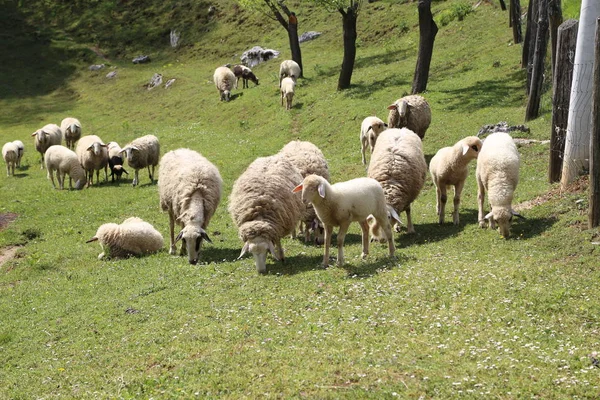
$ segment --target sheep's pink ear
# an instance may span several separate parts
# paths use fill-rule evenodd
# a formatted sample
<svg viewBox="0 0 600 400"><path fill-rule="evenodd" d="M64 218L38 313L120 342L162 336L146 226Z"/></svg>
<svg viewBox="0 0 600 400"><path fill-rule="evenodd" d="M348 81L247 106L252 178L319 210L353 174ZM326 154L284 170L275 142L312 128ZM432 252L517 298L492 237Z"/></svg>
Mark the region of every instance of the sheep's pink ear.
<svg viewBox="0 0 600 400"><path fill-rule="evenodd" d="M237 260L241 259L244 254L248 251L249 247L249 243L247 242L246 242L243 247L239 256L237 259Z"/></svg>
<svg viewBox="0 0 600 400"><path fill-rule="evenodd" d="M276 254L274 246L272 242L270 241L269 240L268 245L269 250L274 258L278 261L280 261L280 259Z"/></svg>
<svg viewBox="0 0 600 400"><path fill-rule="evenodd" d="M293 189L292 192L295 193L301 191L302 191L303 188L303 184L302 183L300 184Z"/></svg>
<svg viewBox="0 0 600 400"><path fill-rule="evenodd" d="M393 104L387 107L388 110L393 110L397 108L397 105L395 104Z"/></svg>
<svg viewBox="0 0 600 400"><path fill-rule="evenodd" d="M98 237L95 236L90 239L86 241L86 243L90 243L98 240Z"/></svg>
<svg viewBox="0 0 600 400"><path fill-rule="evenodd" d="M325 199L325 185L321 183L318 187L318 192L321 198Z"/></svg>
<svg viewBox="0 0 600 400"><path fill-rule="evenodd" d="M463 144L462 149L462 154L463 156L468 152L469 148L469 146L465 144Z"/></svg>
<svg viewBox="0 0 600 400"><path fill-rule="evenodd" d="M183 235L183 230L181 230L177 236L175 240L175 244L176 243L180 240L182 239Z"/></svg>

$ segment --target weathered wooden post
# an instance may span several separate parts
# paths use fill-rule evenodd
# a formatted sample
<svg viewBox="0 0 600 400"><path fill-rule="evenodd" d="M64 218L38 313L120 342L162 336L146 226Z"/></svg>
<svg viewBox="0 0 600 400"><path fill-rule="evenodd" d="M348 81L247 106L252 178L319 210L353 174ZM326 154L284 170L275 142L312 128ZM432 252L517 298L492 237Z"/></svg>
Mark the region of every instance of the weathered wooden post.
<svg viewBox="0 0 600 400"><path fill-rule="evenodd" d="M515 45L523 41L522 34L521 17L521 13L520 0L510 0L510 9L509 7L510 21L509 26L511 26L513 30L513 39Z"/></svg>
<svg viewBox="0 0 600 400"><path fill-rule="evenodd" d="M563 21L562 15L561 0L549 0L548 9L549 22L549 26L551 42L551 47L552 51L551 56L551 65L553 76L556 62L557 40L558 28Z"/></svg>
<svg viewBox="0 0 600 400"><path fill-rule="evenodd" d="M596 227L600 224L600 122L598 119L600 116L600 25L600 18L597 18L596 25L594 62L592 98L590 148L590 176L589 191L590 195L589 202L588 225L590 229Z"/></svg>
<svg viewBox="0 0 600 400"><path fill-rule="evenodd" d="M529 96L525 116L525 121L529 121L538 117L542 92L544 65L544 60L546 56L548 32L548 11L547 13L548 0L538 0L537 5L538 15L535 42L535 48L531 70L530 88L528 92Z"/></svg>

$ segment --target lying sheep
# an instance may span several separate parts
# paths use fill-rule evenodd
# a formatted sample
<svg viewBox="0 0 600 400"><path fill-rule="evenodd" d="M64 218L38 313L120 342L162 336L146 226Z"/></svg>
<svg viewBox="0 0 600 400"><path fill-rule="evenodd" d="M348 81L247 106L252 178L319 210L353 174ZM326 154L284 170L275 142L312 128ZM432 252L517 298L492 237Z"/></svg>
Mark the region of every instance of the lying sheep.
<svg viewBox="0 0 600 400"><path fill-rule="evenodd" d="M139 169L147 167L151 183L153 182L154 172L155 168L159 161L160 145L157 137L153 135L146 135L136 139L124 147L121 151L121 153L125 153L129 166L135 170L134 175L134 179L132 185L135 186L139 183L138 174Z"/></svg>
<svg viewBox="0 0 600 400"><path fill-rule="evenodd" d="M512 203L514 192L518 183L520 160L516 146L511 136L507 133L497 132L488 136L483 143L477 162L476 175L478 186L478 218L480 227L485 228L488 219L491 228L495 229L497 223L502 236L506 238L510 237L510 227L513 216L523 217L512 209ZM489 213L484 216L484 201L486 190L491 209Z"/></svg>
<svg viewBox="0 0 600 400"><path fill-rule="evenodd" d="M228 209L232 218L238 229L238 235L244 244L240 256L241 258L248 250L253 254L257 271L261 273L266 273L266 260L268 250L276 260L284 260L283 250L281 246L281 238L291 234L295 229L305 208L299 196L294 194L292 190L302 177L297 169L284 157L279 155L255 159L235 182L230 196Z"/></svg>
<svg viewBox="0 0 600 400"><path fill-rule="evenodd" d="M111 172L111 181L114 182L116 177L118 182L121 178L122 174L124 173L128 175L128 173L123 166L122 149L117 142L110 142L107 144L108 154L108 165Z"/></svg>
<svg viewBox="0 0 600 400"><path fill-rule="evenodd" d="M460 140L451 147L445 147L439 150L433 158L431 159L429 169L433 182L436 187L437 197L436 209L440 224L444 224L445 211L445 207L447 200L447 186L454 186L454 202L453 221L454 225L459 225L459 212L460 198L468 173L468 165L471 160L477 159L482 146L481 140L475 136L470 136Z"/></svg>
<svg viewBox="0 0 600 400"><path fill-rule="evenodd" d="M243 65L234 65L233 70L234 76L236 77L236 81L235 88L237 89L239 83L240 77L243 82L243 88L248 88L248 79L255 83L255 85L259 85L259 81L251 69Z"/></svg>
<svg viewBox="0 0 600 400"><path fill-rule="evenodd" d="M362 255L363 259L369 252L369 226L367 219L371 214L376 221L376 228L382 227L388 241L389 254L393 258L395 250L391 226L388 219L384 193L382 188L378 182L370 178L358 178L330 185L325 178L315 175L308 175L299 185L294 188L293 192L302 191L302 201L312 203L319 218L325 226L325 249L323 261L323 266L327 267L329 263L329 253L334 225L340 227L337 238L338 246L338 266L344 265L343 245L346 233L351 222L358 221L362 230Z"/></svg>
<svg viewBox="0 0 600 400"><path fill-rule="evenodd" d="M362 121L361 126L360 140L361 142L362 164L366 166L366 159L365 155L367 146L369 146L371 154L372 153L378 136L389 126L377 117L371 116L366 118Z"/></svg>
<svg viewBox="0 0 600 400"><path fill-rule="evenodd" d="M4 161L6 164L7 172L7 176L15 175L15 167L17 162L18 156L18 147L12 142L8 142L3 145L2 150L2 154Z"/></svg>
<svg viewBox="0 0 600 400"><path fill-rule="evenodd" d="M80 163L76 153L64 146L60 145L54 145L49 147L45 154L45 164L46 166L48 179L51 180L53 186L56 190L56 186L54 180L54 171L57 171L57 178L60 190L64 189L64 183L65 175L69 174L69 188L72 188L72 180L75 180L75 189L79 190L86 186L86 173Z"/></svg>
<svg viewBox="0 0 600 400"><path fill-rule="evenodd" d="M187 149L178 149L167 153L161 158L158 185L161 209L169 213L170 243L169 253L173 256L176 252L176 242L182 239L181 256L187 253L189 263L195 265L198 261L203 239L212 243L206 231L208 225L221 199L222 187L222 179L218 170L213 164L197 152ZM176 221L182 228L175 239L174 233L174 225Z"/></svg>
<svg viewBox="0 0 600 400"><path fill-rule="evenodd" d="M71 117L67 117L61 121L61 130L66 142L66 147L72 150L75 148L75 143L80 139L82 131L81 128L81 124L79 120Z"/></svg>
<svg viewBox="0 0 600 400"><path fill-rule="evenodd" d="M60 145L62 140L62 130L58 125L54 124L48 124L31 134L31 136L35 136L35 141L34 141L36 150L41 154L41 169L45 168L44 167L44 155L46 151L50 146L55 145Z"/></svg>
<svg viewBox="0 0 600 400"><path fill-rule="evenodd" d="M112 223L107 223L100 226L94 236L85 243L99 241L102 248L103 252L99 254L98 259L102 259L105 255L115 258L120 258L132 256L139 256L157 252L163 247L164 241L162 236L151 224L136 217L132 217L127 219L120 224Z"/></svg>
<svg viewBox="0 0 600 400"><path fill-rule="evenodd" d="M19 140L14 140L16 141L11 142L16 145L18 150L16 165L16 167L20 168L21 164L21 160L24 153L24 146L23 142Z"/></svg>
<svg viewBox="0 0 600 400"><path fill-rule="evenodd" d="M290 110L292 107L292 103L294 95L295 82L291 77L287 77L282 80L280 89L281 95L281 105L284 106L284 97L286 101L286 110Z"/></svg>
<svg viewBox="0 0 600 400"><path fill-rule="evenodd" d="M282 83L282 81L285 77L289 77L295 81L301 76L301 69L298 63L292 60L285 60L280 64L279 77L280 88Z"/></svg>
<svg viewBox="0 0 600 400"><path fill-rule="evenodd" d="M101 169L104 169L105 175L105 181L108 181L107 166L108 168L108 155L107 146L97 135L88 135L83 137L79 140L75 151L78 157L80 163L86 172L86 181L88 186L93 185L93 174L96 170L96 180L99 185L99 174Z"/></svg>
<svg viewBox="0 0 600 400"><path fill-rule="evenodd" d="M431 109L425 98L419 95L410 95L399 99L386 108L390 111L388 117L388 128L401 128L405 127L413 131L422 139L423 139L428 128L431 122Z"/></svg>
<svg viewBox="0 0 600 400"><path fill-rule="evenodd" d="M406 128L398 129L393 128L383 131L377 141L372 155L367 175L380 183L384 191L387 205L388 216L391 220L395 220L396 230L399 231L400 218L399 213L406 212L407 217L407 233L415 233L411 215L411 204L418 196L424 184L427 172L427 164L423 153L421 140L415 133ZM373 227L372 232L373 237L381 240L382 236L380 231Z"/></svg>
<svg viewBox="0 0 600 400"><path fill-rule="evenodd" d="M216 87L220 94L220 101L230 101L231 92L232 88L236 85L236 79L234 73L227 67L223 66L217 68L214 73L213 78Z"/></svg>

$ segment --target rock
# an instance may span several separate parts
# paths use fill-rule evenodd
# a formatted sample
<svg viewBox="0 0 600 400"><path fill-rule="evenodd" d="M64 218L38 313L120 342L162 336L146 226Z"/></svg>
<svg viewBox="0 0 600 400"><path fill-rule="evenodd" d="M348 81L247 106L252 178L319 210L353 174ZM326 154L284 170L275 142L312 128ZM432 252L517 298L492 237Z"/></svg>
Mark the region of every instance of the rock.
<svg viewBox="0 0 600 400"><path fill-rule="evenodd" d="M170 44L172 48L176 48L178 45L181 34L174 29L170 31Z"/></svg>
<svg viewBox="0 0 600 400"><path fill-rule="evenodd" d="M155 73L148 84L146 86L148 90L150 90L157 86L161 85L162 83L162 74L156 73Z"/></svg>
<svg viewBox="0 0 600 400"><path fill-rule="evenodd" d="M89 66L89 70L92 71L97 71L101 69L105 68L105 64L96 64L98 65L93 65Z"/></svg>
<svg viewBox="0 0 600 400"><path fill-rule="evenodd" d="M147 63L151 61L149 56L145 55L141 55L135 58L131 61L135 64L140 64Z"/></svg>
<svg viewBox="0 0 600 400"><path fill-rule="evenodd" d="M165 89L166 89L170 88L173 83L174 83L176 79L174 78L172 78L167 81L165 85Z"/></svg>
<svg viewBox="0 0 600 400"><path fill-rule="evenodd" d="M112 78L116 77L117 73L117 71L113 71L109 72L106 76L106 78Z"/></svg>
<svg viewBox="0 0 600 400"><path fill-rule="evenodd" d="M310 31L302 33L299 38L298 37L299 43L303 43L303 42L315 39L321 35L321 32L311 31Z"/></svg>
<svg viewBox="0 0 600 400"><path fill-rule="evenodd" d="M498 132L502 132L511 133L517 131L528 133L530 132L529 128L524 125L509 126L506 121L502 121L494 125L484 125L479 131L477 135L479 137L493 133Z"/></svg>
<svg viewBox="0 0 600 400"><path fill-rule="evenodd" d="M255 46L250 49L245 51L240 58L242 64L247 65L250 69L262 62L266 61L279 56L280 52L275 50L269 49L265 49L259 46Z"/></svg>

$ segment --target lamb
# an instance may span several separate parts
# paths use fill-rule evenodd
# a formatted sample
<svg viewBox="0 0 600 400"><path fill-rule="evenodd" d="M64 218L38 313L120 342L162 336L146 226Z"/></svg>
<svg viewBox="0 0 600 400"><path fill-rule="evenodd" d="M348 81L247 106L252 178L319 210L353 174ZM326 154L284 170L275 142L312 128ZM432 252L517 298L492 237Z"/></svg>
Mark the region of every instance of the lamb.
<svg viewBox="0 0 600 400"><path fill-rule="evenodd" d="M4 161L6 164L7 172L7 176L15 175L15 168L18 158L18 147L12 142L8 142L3 145L2 150L2 154Z"/></svg>
<svg viewBox="0 0 600 400"><path fill-rule="evenodd" d="M423 153L421 140L415 133L406 128L398 129L394 128L383 131L377 141L372 155L367 175L380 183L384 191L389 218L395 221L397 231L399 231L400 218L399 213L406 212L407 217L407 233L415 233L411 215L411 204L418 196L424 184L427 172L427 164ZM371 232L374 238L382 240L382 236L376 225L374 225Z"/></svg>
<svg viewBox="0 0 600 400"><path fill-rule="evenodd" d="M75 148L75 143L80 139L82 131L81 128L81 124L79 120L71 117L67 117L61 121L61 130L66 142L66 147L72 150Z"/></svg>
<svg viewBox="0 0 600 400"><path fill-rule="evenodd" d="M308 175L299 185L294 188L292 192L302 192L302 201L312 203L319 218L325 226L325 248L323 262L324 267L328 267L331 238L334 226L340 226L337 238L338 246L338 266L344 265L343 245L346 233L351 222L358 221L362 230L362 256L363 258L369 253L369 225L367 221L367 216L372 215L376 221L376 225L380 226L384 231L388 240L388 246L390 257L394 256L395 250L391 226L388 220L384 193L382 187L376 180L369 178L358 178L330 185L325 178L315 175Z"/></svg>
<svg viewBox="0 0 600 400"><path fill-rule="evenodd" d="M216 87L220 94L220 101L230 101L231 92L232 88L236 85L236 79L234 73L227 67L223 66L217 68L214 73L213 78Z"/></svg>
<svg viewBox="0 0 600 400"><path fill-rule="evenodd" d="M123 167L123 159L121 154L122 150L118 143L113 141L107 144L108 154L108 165L111 172L111 181L114 182L116 177L118 182L121 178L122 174L124 173L128 175L128 173Z"/></svg>
<svg viewBox="0 0 600 400"><path fill-rule="evenodd" d="M129 166L135 170L134 179L132 185L135 186L139 183L138 174L139 169L147 167L150 181L153 182L154 172L155 168L159 161L160 145L157 137L153 135L145 135L145 136L135 139L121 150L121 153L125 152Z"/></svg>
<svg viewBox="0 0 600 400"><path fill-rule="evenodd" d="M16 141L11 142L16 145L18 149L18 151L16 165L17 168L20 168L21 164L21 160L24 153L24 146L23 142L19 140L14 140Z"/></svg>
<svg viewBox="0 0 600 400"><path fill-rule="evenodd" d="M34 141L36 150L41 154L41 169L45 168L44 167L44 155L46 151L50 146L55 145L60 145L62 140L62 130L58 125L54 124L48 124L31 134L31 136L35 136L35 141Z"/></svg>
<svg viewBox="0 0 600 400"><path fill-rule="evenodd" d="M107 252L109 257L118 258L133 256L139 256L154 253L158 251L163 247L164 241L162 236L151 224L136 217L130 217L124 221L120 225L115 223L107 223L100 226L94 236L85 243L99 241L102 248L103 252L99 254L98 259L102 259Z"/></svg>
<svg viewBox="0 0 600 400"><path fill-rule="evenodd" d="M108 164L108 156L107 145L103 142L101 138L95 135L88 135L82 137L78 142L75 151L78 157L80 163L86 172L86 184L90 187L93 183L93 172L96 171L96 180L99 185L99 176L100 170L104 168L105 176L105 181L108 181L108 176L107 172Z"/></svg>
<svg viewBox="0 0 600 400"><path fill-rule="evenodd" d="M57 178L60 190L64 189L64 183L65 175L69 174L69 188L72 188L72 180L75 180L75 189L80 190L86 185L86 173L80 163L76 153L64 146L60 145L54 145L49 147L45 154L45 164L46 166L48 179L51 180L53 186L56 190L56 186L54 180L54 171L57 171Z"/></svg>
<svg viewBox="0 0 600 400"><path fill-rule="evenodd" d="M368 145L372 154L378 136L389 126L377 117L371 116L366 118L362 121L361 126L360 140L361 142L362 164L366 166L366 162L365 153Z"/></svg>
<svg viewBox="0 0 600 400"><path fill-rule="evenodd" d="M489 220L490 228L495 229L497 223L502 236L506 238L510 237L510 227L513 216L523 217L512 209L512 203L514 192L518 183L520 160L516 146L511 136L503 132L496 132L488 136L483 143L477 162L476 175L478 186L478 218L480 227L485 228L487 219ZM488 200L492 211L484 216L484 198L487 190Z"/></svg>
<svg viewBox="0 0 600 400"><path fill-rule="evenodd" d="M280 88L281 87L283 78L288 77L292 78L295 82L301 75L301 69L298 63L292 60L285 60L280 64L279 77Z"/></svg>
<svg viewBox="0 0 600 400"><path fill-rule="evenodd" d="M453 221L454 225L459 225L459 212L460 198L468 173L468 165L471 160L477 159L482 146L481 140L475 136L469 136L460 140L451 147L445 147L439 150L430 162L429 169L434 185L436 186L437 198L436 208L439 219L439 224L443 224L445 215L445 207L447 199L447 186L454 186L454 202Z"/></svg>
<svg viewBox="0 0 600 400"><path fill-rule="evenodd" d="M217 168L200 154L192 150L183 148L166 153L161 159L158 184L161 210L169 213L170 243L169 253L173 256L176 252L176 242L182 239L181 256L187 253L189 263L193 265L197 264L203 239L212 243L206 231L208 225L221 199L223 181ZM176 221L182 228L175 239L174 233L174 225Z"/></svg>
<svg viewBox="0 0 600 400"><path fill-rule="evenodd" d="M281 95L281 104L283 107L284 101L284 97L286 101L286 110L290 110L292 107L292 101L294 96L295 82L292 78L287 77L282 80L280 89Z"/></svg>
<svg viewBox="0 0 600 400"><path fill-rule="evenodd" d="M431 109L425 98L419 95L409 95L396 100L394 103L387 107L390 111L388 117L388 124L389 128L401 128L405 127L413 131L422 139L423 139L428 128L431 122Z"/></svg>
<svg viewBox="0 0 600 400"><path fill-rule="evenodd" d="M251 69L243 65L235 65L233 68L233 72L236 78L236 82L235 87L237 89L239 82L240 78L242 78L243 84L243 88L248 88L248 79L255 83L255 85L259 85L259 81Z"/></svg>
<svg viewBox="0 0 600 400"><path fill-rule="evenodd" d="M258 273L266 273L266 260L268 250L276 260L284 260L283 250L281 246L281 238L291 234L295 230L299 220L305 208L299 196L291 192L296 184L302 180L300 173L286 158L280 155L256 158L235 182L230 196L228 209L232 219L238 228L238 235L244 244L241 253L240 258L249 250L253 255Z"/></svg>
<svg viewBox="0 0 600 400"><path fill-rule="evenodd" d="M288 159L298 170L303 179L308 175L315 174L321 176L327 180L330 178L327 161L319 148L310 142L304 141L291 141L282 148L279 153ZM308 204L302 216L300 224L304 226L304 232L305 242L310 241L310 230L314 232L315 236L314 240L316 244L323 244L323 232L322 225L317 217L313 206Z"/></svg>

